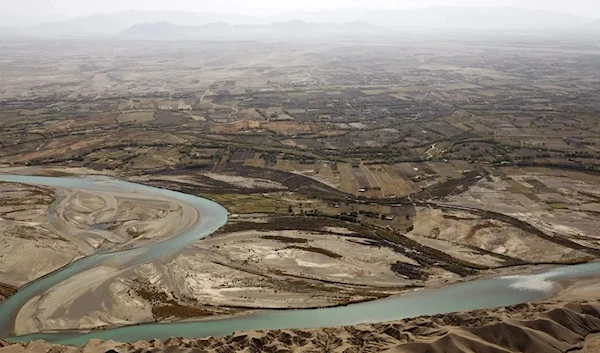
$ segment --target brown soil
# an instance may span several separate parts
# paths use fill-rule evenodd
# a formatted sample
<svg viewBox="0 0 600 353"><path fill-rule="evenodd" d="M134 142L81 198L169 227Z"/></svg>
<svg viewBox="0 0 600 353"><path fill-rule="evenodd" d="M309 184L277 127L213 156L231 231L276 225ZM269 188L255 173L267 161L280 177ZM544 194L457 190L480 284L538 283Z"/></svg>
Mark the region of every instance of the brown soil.
<svg viewBox="0 0 600 353"><path fill-rule="evenodd" d="M339 259L343 257L340 255L331 251L324 249L315 247L307 246L289 246L285 248L288 249L295 249L312 252L321 254L335 259Z"/></svg>
<svg viewBox="0 0 600 353"><path fill-rule="evenodd" d="M6 299L16 293L17 289L17 288L6 284L0 283L0 302L4 301Z"/></svg>
<svg viewBox="0 0 600 353"><path fill-rule="evenodd" d="M216 234L225 234L251 230L266 231L287 230L314 231L323 232L323 227L341 227L346 228L355 233L353 236L362 235L366 238L372 237L372 231L359 225L330 218L304 216L306 217L272 217L268 219L268 222L260 223L244 221L236 222L229 222L219 230Z"/></svg>
<svg viewBox="0 0 600 353"><path fill-rule="evenodd" d="M261 236L260 239L272 240L284 243L307 243L309 239L301 238L297 238L282 236L274 236L269 235L265 236Z"/></svg>
<svg viewBox="0 0 600 353"><path fill-rule="evenodd" d="M163 321L169 319L183 319L198 318L216 315L215 310L207 310L193 306L193 305L182 304L165 293L159 290L154 288L148 284L139 283L135 290L138 295L151 303L153 316L156 321Z"/></svg>

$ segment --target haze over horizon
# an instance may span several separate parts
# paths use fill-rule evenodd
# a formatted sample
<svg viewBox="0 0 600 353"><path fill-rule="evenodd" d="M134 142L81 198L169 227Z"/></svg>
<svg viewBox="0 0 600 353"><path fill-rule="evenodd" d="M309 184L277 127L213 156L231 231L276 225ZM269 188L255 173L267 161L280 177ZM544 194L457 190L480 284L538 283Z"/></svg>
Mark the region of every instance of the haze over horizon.
<svg viewBox="0 0 600 353"><path fill-rule="evenodd" d="M295 0L286 1L258 0L250 2L242 0L229 0L202 2L191 0L151 0L147 1L139 0L106 0L101 2L92 0L55 0L51 1L35 0L23 0L18 2L5 2L0 5L0 15L16 15L19 20L38 22L55 21L100 13L107 13L130 10L146 11L169 10L175 10L204 13L215 12L232 13L256 16L264 15L268 16L287 12L325 10L348 8L390 9L402 9L423 8L435 6L478 7L510 7L524 9L543 10L587 17L600 18L600 2L585 0L575 0L567 2L563 0L477 0L427 0L423 1L409 0Z"/></svg>

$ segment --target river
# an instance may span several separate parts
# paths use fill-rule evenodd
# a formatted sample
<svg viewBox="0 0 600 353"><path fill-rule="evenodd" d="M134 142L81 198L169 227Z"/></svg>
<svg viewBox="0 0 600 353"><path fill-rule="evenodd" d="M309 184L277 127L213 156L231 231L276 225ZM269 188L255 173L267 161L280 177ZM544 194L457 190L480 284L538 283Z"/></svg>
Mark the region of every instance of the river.
<svg viewBox="0 0 600 353"><path fill-rule="evenodd" d="M268 329L325 327L389 321L420 316L503 306L544 299L552 295L556 285L553 281L600 275L600 262L571 266L559 266L534 274L519 276L508 276L476 280L430 290L419 290L400 296L341 307L323 309L262 311L250 315L213 320L193 322L147 324L86 332L64 332L42 333L18 337L8 337L12 341L27 341L40 339L61 344L82 345L93 338L129 342L174 336L187 338L226 335L234 331ZM103 262L125 255L130 266L148 262L183 249L198 240L208 236L227 222L228 211L218 204L208 200L185 194L103 177L65 178L0 175L0 181L25 183L55 187L94 190L153 193L174 198L194 206L200 212L200 221L185 232L161 242L121 252L96 254L76 261L67 266L28 284L0 305L0 337L6 337L11 333L16 315L22 306L32 298L47 291L69 277L94 267Z"/></svg>

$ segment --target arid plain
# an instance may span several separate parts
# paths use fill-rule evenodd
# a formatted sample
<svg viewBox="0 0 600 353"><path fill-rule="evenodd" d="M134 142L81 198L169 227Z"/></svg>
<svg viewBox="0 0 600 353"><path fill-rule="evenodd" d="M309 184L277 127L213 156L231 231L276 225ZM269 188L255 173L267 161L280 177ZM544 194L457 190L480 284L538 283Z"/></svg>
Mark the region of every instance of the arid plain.
<svg viewBox="0 0 600 353"><path fill-rule="evenodd" d="M599 255L600 197L598 104L600 47L590 42L515 43L501 38L490 42L448 40L424 44L409 42L354 43L146 42L0 42L0 76L7 78L0 88L0 174L67 176L101 175L208 198L229 209L229 222L211 236L175 253L132 267L123 259L76 274L23 305L16 316L12 333L20 335L61 330L92 330L144 323L226 318L269 310L301 309L343 306L481 278L527 274L554 266L594 263ZM26 284L88 255L138 248L179 235L204 216L193 207L173 198L145 192L126 193L47 187L17 183L0 183L0 296L10 297ZM544 303L341 329L247 333L193 345L191 341L170 343L215 352L219 345L254 353L255 338L272 351L317 351L327 344L331 352L426 352L444 341L479 352L522 352L489 337L509 326L534 340L539 352L594 351L594 333L600 332L595 277L553 283L546 291ZM94 342L89 350L163 348L170 344L123 345ZM563 325L553 342L544 338L551 321ZM7 352L27 350L33 346L5 344ZM531 326L531 320L548 320L547 325Z"/></svg>

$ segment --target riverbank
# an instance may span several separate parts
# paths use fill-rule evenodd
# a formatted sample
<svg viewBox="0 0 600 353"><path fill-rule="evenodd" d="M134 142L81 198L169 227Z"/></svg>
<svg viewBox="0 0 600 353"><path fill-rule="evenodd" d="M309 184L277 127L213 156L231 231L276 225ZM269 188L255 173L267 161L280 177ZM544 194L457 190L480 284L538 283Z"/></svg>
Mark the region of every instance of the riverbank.
<svg viewBox="0 0 600 353"><path fill-rule="evenodd" d="M211 337L192 339L179 338L157 339L127 343L92 339L81 347L66 346L37 341L26 343L12 343L0 341L0 353L38 352L75 353L104 353L112 350L121 353L138 352L148 350L156 353L229 352L321 352L344 353L352 352L387 353L463 352L480 353L519 353L524 352L564 353L568 352L595 353L600 349L600 308L597 291L600 282L596 277L558 281L562 288L554 297L540 302L533 302L492 309L484 309L420 317L373 324L361 324L349 326L308 329L293 329L250 331L241 331L222 337Z"/></svg>
<svg viewBox="0 0 600 353"><path fill-rule="evenodd" d="M238 332L228 336L219 338L189 339L175 338L127 343L119 343L112 341L91 340L83 347L53 345L42 341L14 344L0 340L0 353L40 352L73 353L77 352L94 353L115 352L124 353L150 350L155 353L230 352L320 352L343 353L356 352L387 353L464 352L489 353L509 353L532 352L557 353L575 352L582 353L596 353L600 347L600 306L595 302L582 301L578 302L549 302L524 304L490 310L481 310L424 317L378 324L306 330L276 330L253 332Z"/></svg>

